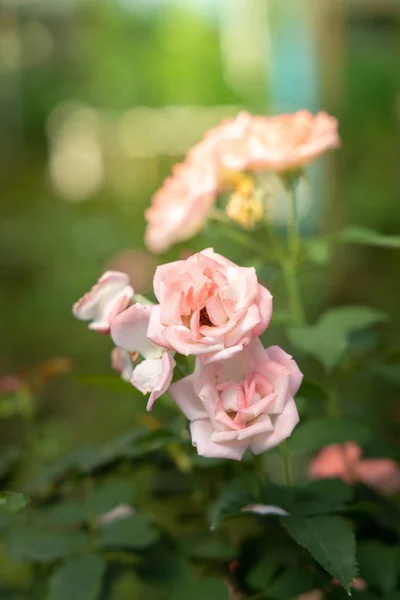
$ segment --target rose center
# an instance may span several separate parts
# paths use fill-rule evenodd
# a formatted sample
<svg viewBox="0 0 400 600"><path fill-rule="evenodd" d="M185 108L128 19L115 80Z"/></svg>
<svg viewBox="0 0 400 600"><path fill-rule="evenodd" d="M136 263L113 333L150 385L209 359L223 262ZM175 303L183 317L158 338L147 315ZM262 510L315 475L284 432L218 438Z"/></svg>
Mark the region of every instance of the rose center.
<svg viewBox="0 0 400 600"><path fill-rule="evenodd" d="M200 322L200 326L208 326L212 327L213 325L212 321L211 321L207 311L206 307L203 307L200 312L199 321Z"/></svg>

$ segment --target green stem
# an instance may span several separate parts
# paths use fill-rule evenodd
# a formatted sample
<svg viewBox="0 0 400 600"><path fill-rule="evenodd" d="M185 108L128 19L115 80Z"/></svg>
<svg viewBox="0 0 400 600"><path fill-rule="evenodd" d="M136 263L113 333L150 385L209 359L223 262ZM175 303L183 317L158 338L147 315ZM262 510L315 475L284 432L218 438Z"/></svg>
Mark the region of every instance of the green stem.
<svg viewBox="0 0 400 600"><path fill-rule="evenodd" d="M297 324L303 324L305 321L304 311L302 303L296 266L291 262L284 262L282 266L287 291L290 310L293 320Z"/></svg>
<svg viewBox="0 0 400 600"><path fill-rule="evenodd" d="M288 448L287 441L284 441L279 447L279 451L283 462L284 470L285 480L287 487L292 487L292 480L290 460L289 450Z"/></svg>
<svg viewBox="0 0 400 600"><path fill-rule="evenodd" d="M298 324L303 324L305 320L304 310L299 286L298 275L298 270L300 250L300 240L297 228L297 216L295 192L296 180L294 179L285 186L288 195L289 205L288 232L288 238L287 259L282 263L284 277L288 295L291 313L294 321Z"/></svg>
<svg viewBox="0 0 400 600"><path fill-rule="evenodd" d="M92 499L93 483L92 479L89 475L84 478L84 503L86 511L86 517L89 529L90 534L94 533L96 529L96 515L93 509L92 503Z"/></svg>
<svg viewBox="0 0 400 600"><path fill-rule="evenodd" d="M327 414L332 417L336 417L340 415L340 410L337 395L335 389L330 388L329 391L327 389Z"/></svg>

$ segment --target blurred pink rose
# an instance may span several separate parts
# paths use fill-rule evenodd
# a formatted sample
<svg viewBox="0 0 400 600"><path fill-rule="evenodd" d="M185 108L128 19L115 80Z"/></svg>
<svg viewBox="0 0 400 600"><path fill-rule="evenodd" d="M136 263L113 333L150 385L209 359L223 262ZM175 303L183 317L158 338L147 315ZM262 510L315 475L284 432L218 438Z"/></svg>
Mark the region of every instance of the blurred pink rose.
<svg viewBox="0 0 400 600"><path fill-rule="evenodd" d="M336 148L340 145L337 120L324 112L320 112L315 116L307 110L301 110L293 114L283 114L271 117L254 117L254 125L251 157L249 166L256 170L271 170L277 172L301 169L315 160L328 150Z"/></svg>
<svg viewBox="0 0 400 600"><path fill-rule="evenodd" d="M395 461L388 459L371 459L361 460L362 452L358 445L353 442L348 442L343 445L331 445L324 448L320 452L310 463L308 472L310 477L314 479L325 478L339 478L347 483L352 484L359 481L370 487L386 493L394 493L400 491L400 470Z"/></svg>
<svg viewBox="0 0 400 600"><path fill-rule="evenodd" d="M111 336L118 349L113 351L113 365L116 370L120 371L125 378L129 377L129 361L132 354L140 354L144 360L135 366L133 360L130 380L131 384L144 394L151 393L146 410L150 410L155 400L167 390L171 382L175 363L171 353L152 343L147 336L150 313L153 307L149 305L134 304L126 310L115 316L111 323Z"/></svg>
<svg viewBox="0 0 400 600"><path fill-rule="evenodd" d="M94 287L73 305L73 313L76 318L86 321L91 321L88 328L104 333L109 333L111 319L117 314L125 309L130 303L134 295L134 291L129 282L129 278L127 274L116 271L108 271L103 274Z"/></svg>
<svg viewBox="0 0 400 600"><path fill-rule="evenodd" d="M173 262L157 267L154 279L154 291L160 305L152 306L147 336L157 345L187 355L199 355L204 362L224 360L241 351L253 338L262 334L268 325L272 314L272 297L267 289L258 284L255 268L241 268L209 248L184 260Z"/></svg>
<svg viewBox="0 0 400 600"><path fill-rule="evenodd" d="M322 590L315 589L308 592L304 593L297 597L297 600L319 600L323 598L324 594ZM351 584L351 588L360 591L364 591L368 588L368 584L364 580L360 578L354 578ZM340 586L339 580L333 579L332 582L334 586Z"/></svg>
<svg viewBox="0 0 400 600"><path fill-rule="evenodd" d="M23 381L19 377L15 375L6 375L1 377L0 378L0 394L13 394L17 392L23 385Z"/></svg>
<svg viewBox="0 0 400 600"><path fill-rule="evenodd" d="M321 600L323 597L323 593L321 590L315 589L316 590L311 590L302 594L297 597L297 600Z"/></svg>
<svg viewBox="0 0 400 600"><path fill-rule="evenodd" d="M207 219L208 214L215 200L216 180L215 166L210 157L205 156L200 152L195 152L191 159L182 164L175 166L172 177L166 179L163 185L153 197L152 206L144 213L148 224L145 236L145 242L150 251L156 254L165 252L172 244L192 238L202 229Z"/></svg>
<svg viewBox="0 0 400 600"><path fill-rule="evenodd" d="M201 456L240 460L248 447L255 454L259 454L280 444L291 434L299 419L294 397L302 381L302 375L293 359L277 345L265 350L260 341L256 338L242 352L227 360L206 365L197 359L195 373L171 385L169 393L185 415L191 422L190 426L193 445Z"/></svg>

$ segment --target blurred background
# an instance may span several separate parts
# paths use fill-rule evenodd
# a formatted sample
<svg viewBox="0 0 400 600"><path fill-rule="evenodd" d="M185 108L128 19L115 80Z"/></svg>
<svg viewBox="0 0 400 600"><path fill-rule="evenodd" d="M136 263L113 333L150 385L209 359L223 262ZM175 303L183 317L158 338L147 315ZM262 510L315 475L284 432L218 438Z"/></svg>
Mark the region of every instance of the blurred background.
<svg viewBox="0 0 400 600"><path fill-rule="evenodd" d="M144 209L172 167L208 128L243 109L262 114L307 108L313 111L323 109L339 118L343 149L324 158L311 173L312 201L302 221L305 232L333 231L347 224L367 225L387 234L399 232L400 168L400 3L394 0L142 0L0 0L0 373L36 382L38 367L42 377L69 372L64 382L55 381L39 394L39 417L35 431L38 458L46 464L80 439L104 439L128 426L135 408L135 392L128 385L117 393L84 384L84 375L109 373L110 340L97 337L71 316L71 306L108 267L129 271L138 292L148 291L157 259L143 252ZM399 253L350 245L334 255L327 278L304 274L311 317L328 305L357 302L389 310L395 317L387 342L395 348L399 330ZM2 445L18 436L18 420L4 418L0 423ZM190 245L191 250L210 245L223 252L223 243L208 230ZM241 249L229 246L230 258L241 260ZM166 258L177 258L176 248ZM11 416L0 406L3 417Z"/></svg>

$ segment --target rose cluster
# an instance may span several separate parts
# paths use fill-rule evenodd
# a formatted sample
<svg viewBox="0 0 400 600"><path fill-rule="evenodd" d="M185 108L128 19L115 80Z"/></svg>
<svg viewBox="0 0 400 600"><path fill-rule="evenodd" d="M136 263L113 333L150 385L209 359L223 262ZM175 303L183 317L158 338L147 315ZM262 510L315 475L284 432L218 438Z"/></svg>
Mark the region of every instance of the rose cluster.
<svg viewBox="0 0 400 600"><path fill-rule="evenodd" d="M148 247L152 253L162 253L175 243L191 238L202 229L220 193L228 191L231 195L226 210L227 215L243 226L251 226L262 219L264 212L262 192L257 186L257 174L270 171L283 175L286 173L300 171L328 150L339 146L338 124L336 119L323 111L315 115L306 110L301 110L296 113L271 116L258 116L243 112L233 118L224 120L219 126L209 131L202 140L189 151L183 163L175 166L172 175L154 195L151 206L145 213L148 224L145 239Z"/></svg>
<svg viewBox="0 0 400 600"><path fill-rule="evenodd" d="M155 400L167 391L189 420L192 440L201 456L240 459L248 447L256 455L278 445L291 434L299 419L294 397L302 381L302 375L293 359L278 346L264 348L259 337L266 329L272 316L272 297L268 290L259 284L254 268L240 267L209 248L186 259L159 266L154 275L154 291L158 304L144 304L143 299L135 296L127 275L117 272L106 272L93 289L74 305L73 312L77 318L91 321L90 328L110 334L115 346L112 355L113 366L142 393L151 393L146 409L150 410ZM175 365L174 353L196 356L194 372L171 384Z"/></svg>

